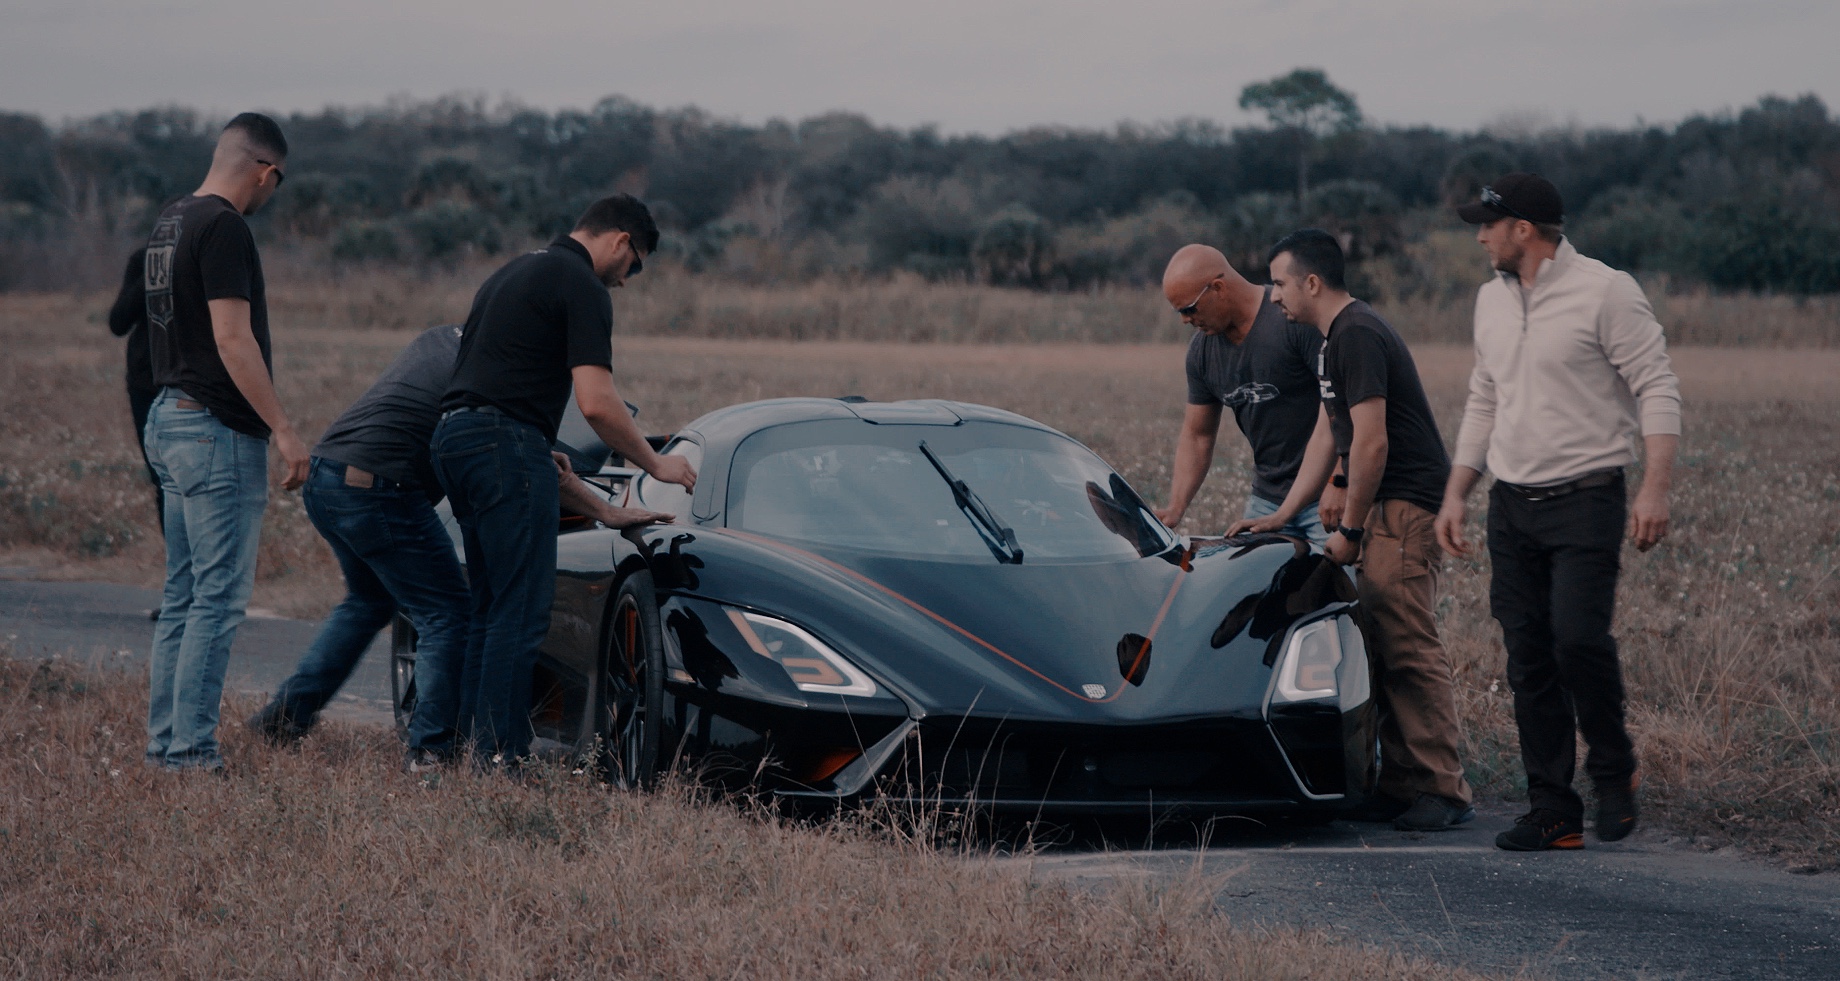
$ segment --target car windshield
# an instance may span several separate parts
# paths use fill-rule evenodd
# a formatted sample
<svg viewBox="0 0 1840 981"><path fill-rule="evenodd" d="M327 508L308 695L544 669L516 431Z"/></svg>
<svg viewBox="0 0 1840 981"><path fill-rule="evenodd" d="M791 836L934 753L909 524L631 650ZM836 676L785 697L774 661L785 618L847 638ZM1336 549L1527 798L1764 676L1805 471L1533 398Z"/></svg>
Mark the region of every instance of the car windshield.
<svg viewBox="0 0 1840 981"><path fill-rule="evenodd" d="M735 452L728 495L729 527L793 542L926 558L995 561L988 531L955 500L951 485L921 451L921 441L983 502L1000 525L1012 529L1027 563L1135 558L1161 553L1176 542L1123 480L1089 450L1057 434L1005 423L967 422L954 426L878 425L856 420L824 420L773 427L748 438Z"/></svg>

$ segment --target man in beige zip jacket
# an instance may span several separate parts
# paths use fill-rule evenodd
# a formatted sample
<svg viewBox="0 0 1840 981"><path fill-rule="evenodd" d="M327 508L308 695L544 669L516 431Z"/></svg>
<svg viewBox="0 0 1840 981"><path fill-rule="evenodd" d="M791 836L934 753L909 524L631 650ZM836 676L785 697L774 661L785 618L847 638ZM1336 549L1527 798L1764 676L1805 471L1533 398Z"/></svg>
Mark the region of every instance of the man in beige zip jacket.
<svg viewBox="0 0 1840 981"><path fill-rule="evenodd" d="M1531 810L1496 842L1510 851L1583 847L1583 801L1573 789L1576 734L1583 734L1598 802L1596 836L1608 842L1622 839L1636 827L1635 754L1624 721L1624 695L1616 644L1610 632L1623 535L1645 552L1667 532L1669 484L1680 432L1680 401L1662 330L1634 278L1578 253L1562 235L1563 205L1557 188L1536 174L1511 174L1484 188L1481 201L1458 208L1500 274L1479 289L1473 326L1476 360L1452 468L1436 527L1441 546L1454 556L1471 553L1462 531L1468 495L1486 468L1497 476L1489 498L1487 542L1492 564L1491 611L1502 627ZM1646 476L1631 508L1626 507L1624 468L1636 462L1636 434L1645 444Z"/></svg>

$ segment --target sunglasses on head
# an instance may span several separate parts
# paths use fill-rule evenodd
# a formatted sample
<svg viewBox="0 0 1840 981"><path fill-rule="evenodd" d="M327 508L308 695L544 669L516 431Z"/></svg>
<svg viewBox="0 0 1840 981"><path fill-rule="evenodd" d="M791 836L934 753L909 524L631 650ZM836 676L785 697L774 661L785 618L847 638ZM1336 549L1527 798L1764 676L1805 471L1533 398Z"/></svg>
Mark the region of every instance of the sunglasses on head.
<svg viewBox="0 0 1840 981"><path fill-rule="evenodd" d="M1501 195L1489 186L1483 186L1481 193L1481 199L1482 203L1503 213L1507 216L1534 224L1538 223L1520 213L1506 204Z"/></svg>

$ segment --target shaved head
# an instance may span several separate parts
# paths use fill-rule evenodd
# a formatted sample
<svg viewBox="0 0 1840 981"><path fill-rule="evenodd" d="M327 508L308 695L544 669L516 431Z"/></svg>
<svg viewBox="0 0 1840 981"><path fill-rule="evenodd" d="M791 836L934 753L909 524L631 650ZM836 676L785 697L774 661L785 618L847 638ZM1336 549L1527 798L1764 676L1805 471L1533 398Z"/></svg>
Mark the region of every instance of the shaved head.
<svg viewBox="0 0 1840 981"><path fill-rule="evenodd" d="M1223 334L1236 344L1246 335L1263 299L1264 290L1250 283L1234 269L1223 253L1214 247L1197 243L1181 247L1170 259L1163 276L1163 292L1168 303L1183 317L1184 321L1205 334Z"/></svg>
<svg viewBox="0 0 1840 981"><path fill-rule="evenodd" d="M1166 294L1173 289L1176 294L1190 293L1179 301L1171 298L1178 305L1188 303L1193 294L1217 278L1224 277L1231 279L1240 278L1223 253L1214 247L1202 244L1189 244L1177 250L1166 267L1163 282Z"/></svg>
<svg viewBox="0 0 1840 981"><path fill-rule="evenodd" d="M242 113L232 119L220 134L214 150L211 166L200 192L217 194L234 203L244 215L252 214L270 199L285 177L281 166L288 154L287 142L279 126L270 117L257 113Z"/></svg>

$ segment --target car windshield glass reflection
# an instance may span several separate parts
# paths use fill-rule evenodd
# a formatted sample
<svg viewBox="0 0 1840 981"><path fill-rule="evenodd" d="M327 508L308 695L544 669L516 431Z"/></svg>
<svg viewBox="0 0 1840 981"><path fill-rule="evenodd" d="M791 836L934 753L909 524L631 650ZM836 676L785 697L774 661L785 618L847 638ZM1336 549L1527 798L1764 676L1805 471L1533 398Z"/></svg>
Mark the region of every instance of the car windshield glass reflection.
<svg viewBox="0 0 1840 981"><path fill-rule="evenodd" d="M918 557L995 561L989 535L960 504L920 447L921 441L1013 532L1027 563L1143 557L1164 551L1175 543L1126 483L1088 449L1055 434L1001 423L969 422L954 427L875 425L853 420L825 420L770 428L749 438L735 453L728 498L730 527L799 543L847 548Z"/></svg>

